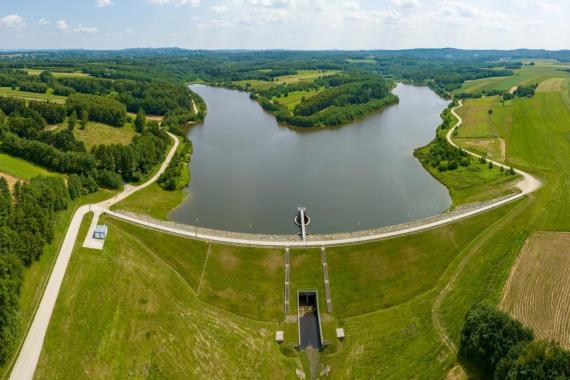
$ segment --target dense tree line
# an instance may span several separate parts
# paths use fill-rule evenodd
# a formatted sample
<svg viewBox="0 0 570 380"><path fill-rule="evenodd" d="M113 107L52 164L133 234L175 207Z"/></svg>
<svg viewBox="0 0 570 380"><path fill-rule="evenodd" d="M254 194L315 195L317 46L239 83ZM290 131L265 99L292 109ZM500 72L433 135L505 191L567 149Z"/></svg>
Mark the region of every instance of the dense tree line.
<svg viewBox="0 0 570 380"><path fill-rule="evenodd" d="M97 167L103 170L120 174L125 181L140 181L149 173L154 169L156 165L163 161L166 150L170 143L170 138L165 131L155 126L146 128L141 135L136 136L130 144L126 145L115 144L111 145L97 145L92 148L92 155L97 159Z"/></svg>
<svg viewBox="0 0 570 380"><path fill-rule="evenodd" d="M570 352L562 349L556 343L544 341L534 341L533 332L505 313L485 303L480 303L473 306L467 315L461 332L459 353L458 355L460 360L475 366L489 378L493 377L498 380L509 379L527 379L531 380L552 379L566 379L570 377Z"/></svg>
<svg viewBox="0 0 570 380"><path fill-rule="evenodd" d="M310 84L281 85L268 90L253 92L250 96L258 101L264 109L275 114L276 118L280 122L303 127L311 127L329 125L338 125L348 123L372 111L381 109L391 104L398 102L398 98L390 92L393 83L380 77L361 73L348 74L321 78ZM325 86L322 91L303 99L291 112L286 106L279 104L278 97L287 95L287 91L295 91L320 88L318 87Z"/></svg>
<svg viewBox="0 0 570 380"><path fill-rule="evenodd" d="M101 96L75 93L69 96L66 102L69 113L74 112L79 115L85 112L90 120L107 124L118 127L122 127L127 119L127 114L125 105L117 101L107 97Z"/></svg>
<svg viewBox="0 0 570 380"><path fill-rule="evenodd" d="M530 98L530 97L534 96L536 88L537 88L537 84L533 84L529 85L522 85L518 86L516 90L514 91L514 95L517 97L526 97Z"/></svg>
<svg viewBox="0 0 570 380"><path fill-rule="evenodd" d="M461 166L468 167L471 163L471 159L467 153L461 149L455 147L448 143L445 137L441 135L437 135L434 141L430 143L425 151L420 150L416 151L416 155L422 163L438 170L442 172L450 170L454 170Z"/></svg>
<svg viewBox="0 0 570 380"><path fill-rule="evenodd" d="M159 177L158 184L165 189L171 191L178 189L182 189L188 186L191 177L188 175L189 167L192 151L192 145L190 141L184 138L184 140L181 144L181 146L176 153L164 173Z"/></svg>
<svg viewBox="0 0 570 380"><path fill-rule="evenodd" d="M12 193L9 189L7 182L4 178L0 178L0 364L4 364L15 345L19 330L18 309L18 301L23 279L23 268L30 265L39 258L46 243L50 243L53 238L54 221L55 213L66 209L71 198L67 187L63 179L55 176L45 177L40 176L34 178L27 183L17 183Z"/></svg>
<svg viewBox="0 0 570 380"><path fill-rule="evenodd" d="M146 124L143 115L139 130L140 134L134 137L131 143L127 145L95 146L92 152L86 152L83 142L76 139L72 131L77 120L75 109L80 110L84 116L89 108L91 112L97 106L113 100L105 98L105 102L100 102L99 96L77 94L80 98L89 97L86 101L78 104L86 108L70 108L72 113L68 120L68 128L56 132L45 130L46 121L36 109L52 114L51 104L46 107L42 103L38 109L36 103L27 104L20 99L0 98L0 129L1 137L0 150L10 154L22 158L58 172L78 175L85 189L94 190L98 186L115 189L120 188L123 181L138 181L142 179L161 162L170 143L170 137L155 122ZM61 112L59 106L56 111Z"/></svg>

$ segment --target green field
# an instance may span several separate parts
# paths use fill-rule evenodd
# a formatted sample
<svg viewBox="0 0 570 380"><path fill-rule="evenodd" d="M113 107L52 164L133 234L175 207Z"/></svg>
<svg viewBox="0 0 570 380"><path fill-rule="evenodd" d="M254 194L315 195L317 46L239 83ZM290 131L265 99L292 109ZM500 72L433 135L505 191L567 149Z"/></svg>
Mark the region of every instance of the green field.
<svg viewBox="0 0 570 380"><path fill-rule="evenodd" d="M164 220L168 220L168 214L183 201L186 195L184 191L180 190L170 191L165 190L157 184L155 183L136 193L112 207L114 209L119 210L123 210L141 214L146 214L158 219Z"/></svg>
<svg viewBox="0 0 570 380"><path fill-rule="evenodd" d="M45 68L47 69L25 69L26 72L27 70L28 75L40 75L43 71L47 70L52 72L52 73L55 78L74 77L87 77L90 75L79 71L54 71L56 70L49 68Z"/></svg>
<svg viewBox="0 0 570 380"><path fill-rule="evenodd" d="M50 101L61 104L65 103L66 97L62 96L54 95L48 89L48 92L43 94L23 91L15 90L9 87L0 87L0 96L8 96L20 98L28 100L35 100Z"/></svg>
<svg viewBox="0 0 570 380"><path fill-rule="evenodd" d="M26 269L19 302L20 313L19 317L20 323L19 340L22 344L26 332L31 322L42 295L56 258L68 227L68 225L76 209L83 204L96 203L111 197L115 193L107 190L100 190L99 192L84 196L71 202L70 203L67 210L57 213L54 228L54 237L52 242L44 247L43 253L38 261L34 262L31 267ZM5 378L15 358L13 357L2 366L0 366L0 378ZM12 354L16 355L16 351Z"/></svg>
<svg viewBox="0 0 570 380"><path fill-rule="evenodd" d="M129 144L135 135L136 134L133 126L128 123L119 128L100 123L89 121L83 130L76 126L73 132L74 136L79 140L84 142L86 149L89 151L93 145L106 144L104 145L117 144L125 145Z"/></svg>
<svg viewBox="0 0 570 380"><path fill-rule="evenodd" d="M295 106L301 102L303 98L309 98L319 92L317 91L291 91L287 96L281 97L276 97L271 100L277 101L277 102L286 106L292 111L295 107Z"/></svg>
<svg viewBox="0 0 570 380"><path fill-rule="evenodd" d="M278 346L273 340L275 331L278 326L276 322L259 322L217 309L198 299L181 275L158 257L137 236L123 230L124 224L115 220L105 219L111 229L103 252L76 247L48 331L36 373L36 378L71 378L88 377L111 378L185 378L189 376L199 378L294 378L295 368L302 366L299 360L282 355ZM84 221L83 232L88 227Z"/></svg>
<svg viewBox="0 0 570 380"><path fill-rule="evenodd" d="M297 74L287 75L277 77L277 82L282 83L289 84L299 82L312 82L322 76L334 75L339 72L336 70L298 70Z"/></svg>
<svg viewBox="0 0 570 380"><path fill-rule="evenodd" d="M275 86L281 84L291 84L299 82L312 82L322 76L333 75L339 71L333 70L326 70L322 71L318 70L299 70L297 74L287 75L277 77L274 82L259 80L245 80L233 81L233 83L237 85L245 88L249 84L253 90L264 90Z"/></svg>
<svg viewBox="0 0 570 380"><path fill-rule="evenodd" d="M568 66L554 61L547 60L543 61L537 60L535 66L524 66L520 69L516 69L513 76L484 78L470 81L466 81L462 87L453 93L472 93L484 91L495 90L507 91L516 86L522 85L537 84L549 78L566 78L570 77L570 73L563 71Z"/></svg>
<svg viewBox="0 0 570 380"><path fill-rule="evenodd" d="M14 177L21 179L28 180L36 176L41 175L60 175L49 171L41 167L24 160L2 153L0 153L0 172L5 173Z"/></svg>

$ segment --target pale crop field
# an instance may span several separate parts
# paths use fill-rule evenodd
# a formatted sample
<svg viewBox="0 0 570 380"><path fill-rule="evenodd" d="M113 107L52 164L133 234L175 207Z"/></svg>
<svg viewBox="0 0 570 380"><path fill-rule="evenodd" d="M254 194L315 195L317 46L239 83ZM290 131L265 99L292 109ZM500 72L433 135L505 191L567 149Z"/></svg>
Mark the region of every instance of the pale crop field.
<svg viewBox="0 0 570 380"><path fill-rule="evenodd" d="M532 328L537 338L554 340L560 343L565 348L570 348L570 232L537 232L528 239L521 250L504 289L500 306L524 324Z"/></svg>

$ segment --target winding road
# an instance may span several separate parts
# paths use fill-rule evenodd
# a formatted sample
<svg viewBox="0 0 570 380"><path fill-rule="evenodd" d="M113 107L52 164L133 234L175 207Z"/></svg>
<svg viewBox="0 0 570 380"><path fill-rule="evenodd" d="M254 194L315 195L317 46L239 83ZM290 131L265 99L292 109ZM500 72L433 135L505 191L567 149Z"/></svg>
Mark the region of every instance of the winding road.
<svg viewBox="0 0 570 380"><path fill-rule="evenodd" d="M513 201L533 192L541 186L541 182L536 178L521 170L514 170L523 177L517 186L521 191L510 196L452 216L406 228L360 236L335 239L313 239L305 241L299 241L263 239L256 235L250 239L236 238L200 233L177 228L112 211L110 207L138 191L148 186L157 180L167 167L175 153L179 143L178 139L173 135L169 134L175 142L160 168L154 176L146 182L138 186L126 185L125 190L109 200L94 204L81 206L73 216L42 298L10 376L13 380L32 379L37 365L48 326L67 267L76 241L83 217L89 212L104 213L123 220L149 228L186 237L213 242L265 247L324 246L350 244L401 236L430 229L466 218L500 206ZM461 117L456 113L456 109L462 106L462 102L450 111L458 120L457 124L447 132L447 139L451 145L458 147L452 140L453 131L463 123ZM467 151L472 156L480 158L477 154ZM496 165L504 165L498 162L491 161Z"/></svg>
<svg viewBox="0 0 570 380"><path fill-rule="evenodd" d="M173 157L179 144L179 139L169 133L174 142L172 147L158 171L146 182L137 186L126 185L123 192L110 199L97 204L79 206L73 216L67 231L51 274L39 305L26 337L10 375L10 379L17 380L23 380L32 379L38 362L50 319L67 269L83 218L88 213L97 209L107 210L114 204L155 182L166 169Z"/></svg>

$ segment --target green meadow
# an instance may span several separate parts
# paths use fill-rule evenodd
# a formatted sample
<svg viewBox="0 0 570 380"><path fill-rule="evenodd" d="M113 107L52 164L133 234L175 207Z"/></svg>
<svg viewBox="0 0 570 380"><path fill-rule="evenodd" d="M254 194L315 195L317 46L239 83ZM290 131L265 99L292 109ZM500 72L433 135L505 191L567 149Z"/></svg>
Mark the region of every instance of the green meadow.
<svg viewBox="0 0 570 380"><path fill-rule="evenodd" d="M459 143L479 139L504 139L506 150L481 143L477 148L494 155L503 154L505 163L525 170L542 179L544 186L528 197L457 223L404 237L356 245L327 248L333 313L323 313L324 334L330 344L320 355L318 368L330 367L330 378L441 379L456 365L457 344L464 317L473 303L483 300L496 304L519 249L531 232L543 230L570 231L570 195L570 106L567 82L550 80L531 98L518 98L504 104L494 97L467 100L460 112L465 124L457 135ZM47 334L36 376L40 378L68 378L87 377L110 378L140 377L169 378L191 376L202 378L295 378L295 368L308 368L304 354L285 348L296 339L296 323L285 323L283 312L283 250L228 246L195 241L148 230L107 217L103 218L111 229L103 251L92 251L76 246ZM453 171L433 174L449 188L455 205L511 192L513 177L474 162L471 172ZM295 293L300 289L319 290L320 308L324 311L324 292L320 249L291 249L291 315L296 311ZM516 82L559 78L559 66L546 62L522 68ZM285 329L287 345L280 348L273 340L277 329ZM345 328L346 338L342 343L330 336L337 325ZM494 82L487 85L508 87L512 82Z"/></svg>
<svg viewBox="0 0 570 380"><path fill-rule="evenodd" d="M55 95L51 93L51 89L44 93L38 93L30 92L15 90L9 87L0 87L0 96L8 96L20 98L28 100L35 100L50 101L61 104L65 103L66 97L62 96Z"/></svg>

